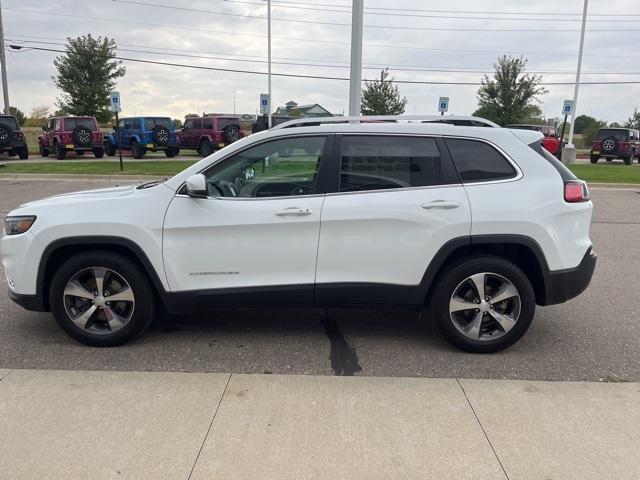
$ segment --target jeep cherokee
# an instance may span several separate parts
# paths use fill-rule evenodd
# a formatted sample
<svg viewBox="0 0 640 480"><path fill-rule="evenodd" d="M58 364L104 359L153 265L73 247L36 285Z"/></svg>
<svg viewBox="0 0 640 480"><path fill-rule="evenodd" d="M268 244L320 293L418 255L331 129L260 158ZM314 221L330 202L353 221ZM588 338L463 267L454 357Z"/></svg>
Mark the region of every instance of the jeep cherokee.
<svg viewBox="0 0 640 480"><path fill-rule="evenodd" d="M18 155L20 159L27 159L29 155L26 140L23 133L21 132L19 124L15 116L9 115L0 115L0 153L6 153L10 156Z"/></svg>
<svg viewBox="0 0 640 480"><path fill-rule="evenodd" d="M516 342L530 326L536 306L560 303L580 294L589 284L596 262L589 235L592 207L587 186L541 146L542 134L533 131L453 126L435 123L361 123L335 124L333 119L312 119L323 124L288 128L287 124L244 138L204 159L166 181L61 195L23 205L8 214L0 247L11 299L29 310L51 311L61 327L72 337L89 345L116 345L139 336L151 322L154 303L160 301L169 313L198 312L220 307L281 306L401 306L418 310L427 305L439 330L452 344L471 352L496 352Z"/></svg>
<svg viewBox="0 0 640 480"><path fill-rule="evenodd" d="M179 144L172 118L167 117L132 117L119 119L118 125L113 127L113 131L105 136L104 145L105 150L109 156L115 155L118 145L119 138L121 138L123 150L130 150L133 158L140 159L149 151L155 152L164 151L165 155L170 158L175 157L179 152Z"/></svg>
<svg viewBox="0 0 640 480"><path fill-rule="evenodd" d="M93 151L95 158L102 158L104 153L102 142L102 134L95 117L73 116L66 116L62 117L53 117L48 119L46 123L42 128L45 133L38 138L39 150L41 156L46 157L53 151L57 159L65 159L67 151L75 151L78 155L82 155L87 151Z"/></svg>

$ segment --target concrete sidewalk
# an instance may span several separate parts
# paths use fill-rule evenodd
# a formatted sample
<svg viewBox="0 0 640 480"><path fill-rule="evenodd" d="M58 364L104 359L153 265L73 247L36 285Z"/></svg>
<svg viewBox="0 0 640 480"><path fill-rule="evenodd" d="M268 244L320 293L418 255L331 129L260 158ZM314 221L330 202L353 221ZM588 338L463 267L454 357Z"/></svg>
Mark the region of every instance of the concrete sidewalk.
<svg viewBox="0 0 640 480"><path fill-rule="evenodd" d="M640 479L640 384L539 382L487 380L158 373L15 370L0 370L0 478L23 479L129 478L172 479L511 479Z"/></svg>

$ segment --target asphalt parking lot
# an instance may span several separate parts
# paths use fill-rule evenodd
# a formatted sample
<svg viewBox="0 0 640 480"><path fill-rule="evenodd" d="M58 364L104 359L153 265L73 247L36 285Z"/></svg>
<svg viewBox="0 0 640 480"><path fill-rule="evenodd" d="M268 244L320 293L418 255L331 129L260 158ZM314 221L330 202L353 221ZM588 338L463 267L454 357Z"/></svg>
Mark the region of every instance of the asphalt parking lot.
<svg viewBox="0 0 640 480"><path fill-rule="evenodd" d="M583 295L565 304L538 309L532 326L520 342L506 351L491 355L471 355L453 349L441 338L428 318L419 319L414 313L391 310L332 310L325 319L315 310L223 310L206 316L170 319L159 315L151 329L138 341L121 347L102 349L87 347L77 343L63 333L49 314L26 312L8 299L4 274L0 274L0 368L21 368L211 372L432 377L499 378L542 380L640 381L640 284L637 279L640 268L640 191L639 187L623 189L591 189L595 210L591 233L599 260L592 284ZM42 196L110 185L105 182L0 180L0 217L19 204Z"/></svg>

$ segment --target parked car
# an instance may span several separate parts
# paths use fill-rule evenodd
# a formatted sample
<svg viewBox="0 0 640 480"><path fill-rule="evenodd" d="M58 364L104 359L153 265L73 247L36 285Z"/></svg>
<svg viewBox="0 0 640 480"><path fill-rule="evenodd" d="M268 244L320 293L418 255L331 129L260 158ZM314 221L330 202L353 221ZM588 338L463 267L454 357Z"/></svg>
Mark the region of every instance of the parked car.
<svg viewBox="0 0 640 480"><path fill-rule="evenodd" d="M544 125L514 124L508 126L505 128L516 129L523 129L537 131L542 133L544 137L542 141L543 147L553 155L559 158L562 152L563 144L556 131L555 127Z"/></svg>
<svg viewBox="0 0 640 480"><path fill-rule="evenodd" d="M186 118L180 134L180 138L181 148L195 149L200 154L206 157L213 153L216 150L231 144L243 137L240 126L240 118L232 116L206 116L202 117L194 117Z"/></svg>
<svg viewBox="0 0 640 480"><path fill-rule="evenodd" d="M75 151L78 155L82 155L87 151L92 151L96 158L102 158L104 153L102 141L102 134L95 117L83 116L63 116L49 118L43 128L44 134L38 137L39 151L42 157L47 157L51 152L55 155L57 159L65 159L67 151Z"/></svg>
<svg viewBox="0 0 640 480"><path fill-rule="evenodd" d="M151 322L154 303L159 300L170 313L198 312L221 307L282 306L398 306L418 310L428 305L437 327L452 344L472 352L496 352L516 342L530 326L536 306L560 303L580 294L589 284L596 262L589 235L592 207L587 186L540 145L541 133L523 130L465 127L428 123L337 123L329 117L318 125L287 128L287 124L244 138L165 181L56 196L22 205L7 215L0 250L12 300L30 310L51 311L61 327L72 337L89 345L117 345L141 335ZM283 151L293 152L290 157L280 158Z"/></svg>
<svg viewBox="0 0 640 480"><path fill-rule="evenodd" d="M613 128L605 127L598 130L596 137L592 144L592 148L590 152L590 161L594 164L598 162L599 158L603 157L608 161L618 158L622 159L626 165L631 165L634 157L640 158L640 130L625 128Z"/></svg>
<svg viewBox="0 0 640 480"><path fill-rule="evenodd" d="M111 156L115 155L121 137L123 150L130 150L133 158L140 159L149 151L154 152L163 151L167 157L171 158L176 156L179 152L179 142L172 119L168 117L152 117L143 116L139 117L130 117L119 119L119 124L113 127L113 131L106 135L104 139L104 147L107 155Z"/></svg>
<svg viewBox="0 0 640 480"><path fill-rule="evenodd" d="M252 126L252 133L256 133L268 129L268 117L265 115L258 117ZM273 127L293 119L293 117L283 116L272 116L271 123Z"/></svg>
<svg viewBox="0 0 640 480"><path fill-rule="evenodd" d="M15 116L9 115L0 115L0 153L6 153L10 156L18 155L20 159L27 159L29 155L26 140L23 133L21 132L19 124Z"/></svg>

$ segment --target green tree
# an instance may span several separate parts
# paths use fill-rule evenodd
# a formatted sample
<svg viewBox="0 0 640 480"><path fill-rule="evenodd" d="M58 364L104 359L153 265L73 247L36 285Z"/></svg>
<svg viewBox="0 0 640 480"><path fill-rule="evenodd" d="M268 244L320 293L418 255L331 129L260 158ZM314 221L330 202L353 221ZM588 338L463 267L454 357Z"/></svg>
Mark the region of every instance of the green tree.
<svg viewBox="0 0 640 480"><path fill-rule="evenodd" d="M541 112L539 107L533 103L540 96L549 92L541 84L542 76L524 73L527 61L523 57L515 58L506 56L499 57L494 65L495 71L492 78L485 74L482 85L478 91L478 108L473 115L483 117L502 125L525 122L529 119L541 117Z"/></svg>
<svg viewBox="0 0 640 480"><path fill-rule="evenodd" d="M640 129L640 113L636 107L631 117L625 122L624 126L627 128Z"/></svg>
<svg viewBox="0 0 640 480"><path fill-rule="evenodd" d="M586 147L590 146L594 140L599 129L608 125L606 122L601 120L593 119L594 121L589 123L585 128L582 133L583 137L583 145Z"/></svg>
<svg viewBox="0 0 640 480"><path fill-rule="evenodd" d="M574 127L574 133L578 134L582 134L589 126L593 126L594 124L599 123L597 119L591 116L587 115L581 115L576 117Z"/></svg>
<svg viewBox="0 0 640 480"><path fill-rule="evenodd" d="M98 122L103 124L111 122L112 114L110 110L109 92L114 89L117 79L125 75L126 70L121 61L115 59L116 47L115 40L104 37L95 38L90 35L74 38L68 38L68 43L65 55L56 57L54 64L58 73L52 77L56 86L63 92L58 99L57 105L61 111L75 115L89 115L96 116Z"/></svg>
<svg viewBox="0 0 640 480"><path fill-rule="evenodd" d="M377 79L371 82L365 82L365 86L362 92L361 103L361 111L363 115L398 115L404 113L407 102L406 97L401 97L397 86L393 84L393 77L391 77L387 68L381 71L379 80Z"/></svg>
<svg viewBox="0 0 640 480"><path fill-rule="evenodd" d="M609 124L609 127L614 128L621 128L624 126L618 122L611 122L613 123ZM638 128L636 127L631 127L634 128Z"/></svg>
<svg viewBox="0 0 640 480"><path fill-rule="evenodd" d="M31 112L28 118L26 119L25 126L35 127L39 127L45 124L46 120L49 115L50 108L46 105L43 105L32 108Z"/></svg>
<svg viewBox="0 0 640 480"><path fill-rule="evenodd" d="M173 119L173 124L175 129L181 129L183 125L183 124L182 120L178 119Z"/></svg>
<svg viewBox="0 0 640 480"><path fill-rule="evenodd" d="M15 116L20 126L24 125L26 118L25 114L19 109L17 107L11 106L9 108L9 114Z"/></svg>

